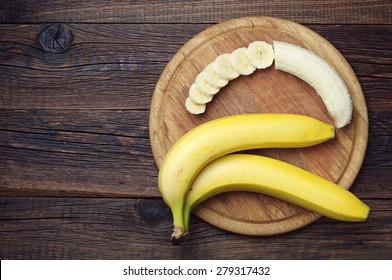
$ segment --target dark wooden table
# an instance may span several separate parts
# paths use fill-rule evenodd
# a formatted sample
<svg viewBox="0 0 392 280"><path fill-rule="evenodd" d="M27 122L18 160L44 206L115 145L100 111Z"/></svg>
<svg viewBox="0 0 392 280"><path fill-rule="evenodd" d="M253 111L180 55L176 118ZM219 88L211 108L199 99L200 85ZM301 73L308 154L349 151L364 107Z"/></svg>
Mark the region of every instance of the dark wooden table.
<svg viewBox="0 0 392 280"><path fill-rule="evenodd" d="M392 253L392 43L392 7L389 1L268 1L129 1L94 1L44 1L0 0L0 259L292 259L392 259ZM191 221L192 235L182 246L172 246L168 239L171 231L170 211L161 199L157 186L157 170L150 147L148 129L149 107L155 85L165 65L181 46L199 32L221 21L241 16L276 16L301 23L325 37L345 56L357 75L364 91L369 113L369 143L363 166L351 190L373 209L366 223L345 223L323 218L295 232L269 237L251 237L233 234L216 228L193 216Z"/></svg>

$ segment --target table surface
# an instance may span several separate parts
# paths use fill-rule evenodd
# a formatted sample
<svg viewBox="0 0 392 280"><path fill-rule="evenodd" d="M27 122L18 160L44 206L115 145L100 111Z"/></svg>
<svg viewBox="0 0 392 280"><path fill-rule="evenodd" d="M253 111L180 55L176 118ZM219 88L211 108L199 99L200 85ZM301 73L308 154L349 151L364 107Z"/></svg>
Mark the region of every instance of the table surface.
<svg viewBox="0 0 392 280"><path fill-rule="evenodd" d="M392 6L389 1L362 1L354 5L349 1L224 1L116 1L103 5L101 1L14 1L0 1L0 259L392 259L392 158L391 154L392 120ZM155 85L167 63L180 47L198 33L218 22L242 16L270 16L284 18L305 25L329 40L345 57L357 75L366 99L369 118L369 140L364 163L350 190L371 207L369 219L364 223L348 223L335 221L324 217L305 227L289 233L266 237L254 237L235 234L216 228L195 216L191 218L192 235L182 246L172 246L169 240L171 229L171 213L161 198L157 185L157 169L152 154L149 139L149 108Z"/></svg>

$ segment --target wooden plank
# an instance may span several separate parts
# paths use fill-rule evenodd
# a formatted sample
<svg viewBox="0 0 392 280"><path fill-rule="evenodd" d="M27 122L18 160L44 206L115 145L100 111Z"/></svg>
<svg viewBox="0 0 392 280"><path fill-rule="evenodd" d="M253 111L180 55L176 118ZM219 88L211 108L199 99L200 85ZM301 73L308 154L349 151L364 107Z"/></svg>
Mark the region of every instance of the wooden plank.
<svg viewBox="0 0 392 280"><path fill-rule="evenodd" d="M73 45L64 53L45 53L37 44L36 38L44 25L0 25L0 108L30 109L26 111L1 110L1 175L3 192L15 195L16 191L25 194L61 195L64 190L68 190L67 196L82 193L86 195L159 196L156 186L156 170L150 153L147 133L148 113L152 93L161 72L172 55L192 36L210 25L206 24L115 24L77 24L69 25L74 37ZM389 153L391 115L392 105L390 97L390 82L391 70L388 37L392 30L390 26L322 26L309 26L326 37L343 52L356 71L364 92L370 114L370 140L364 166L356 183L359 193L370 198L374 189L366 183L376 174L380 178L375 189L379 197L389 194L390 166L384 156ZM142 50L147 58L146 65L134 63L126 59L130 52L135 58ZM77 108L126 108L130 110L108 112L97 110L89 111ZM108 126L132 120L120 128L119 135ZM144 133L143 138L129 136L129 132L135 130ZM61 110L29 110L38 108L52 108ZM46 127L55 125L57 130L48 131ZM119 69L123 58L125 68ZM380 58L382 63L372 64ZM120 179L127 173L125 182ZM120 188L122 182L127 184ZM77 110L63 110L72 108Z"/></svg>
<svg viewBox="0 0 392 280"><path fill-rule="evenodd" d="M390 91L387 89L390 88L391 79L387 79L368 77L359 77L359 81L363 90L367 105L368 111L371 112L375 112L379 113L386 112L391 112L392 108L392 103Z"/></svg>
<svg viewBox="0 0 392 280"><path fill-rule="evenodd" d="M0 25L0 108L9 109L64 109L99 108L149 110L152 93L162 71L170 59L182 45L199 32L211 25L205 24L120 24L113 25L103 24L73 24L64 26L73 34L73 40L69 48L60 53L52 53L43 50L36 39L47 25ZM377 98L370 100L369 107L379 111L391 110L391 103L384 100L389 98L389 79L392 75L392 67L390 63L391 53L389 43L385 38L392 36L392 26L311 26L312 29L326 37L342 52L359 77L365 95ZM371 104L376 99L376 105Z"/></svg>
<svg viewBox="0 0 392 280"><path fill-rule="evenodd" d="M303 23L340 24L387 24L392 22L391 14L392 12L390 2L378 0L356 1L314 1L299 0L295 1L253 1L249 0L243 1L187 1L181 0L171 1L167 0L139 1L127 1L123 0L104 3L102 1L94 0L86 2L76 1L71 2L59 0L49 1L45 0L35 1L34 5L27 5L23 0L1 1L2 8L0 12L0 22L19 23L42 22L43 19L48 22L128 22L137 23L141 22L148 23L178 23L217 22L236 17L265 15L283 18Z"/></svg>
<svg viewBox="0 0 392 280"><path fill-rule="evenodd" d="M2 86L0 90L0 107L17 109L34 108L108 108L147 109L156 83L162 70L172 55L191 35L187 35L179 26L174 27L173 32L170 36L166 36L165 27L158 25L151 26L147 25L78 25L69 27L74 37L70 48L61 53L54 53L46 52L37 44L36 39L43 27L38 25L19 26L7 25L0 27L0 82ZM188 30L191 34L195 29L190 25ZM153 38L145 41L146 37ZM18 36L13 35L16 30Z"/></svg>
<svg viewBox="0 0 392 280"><path fill-rule="evenodd" d="M392 239L391 199L371 199L365 201L372 209L369 219L363 223L345 223L323 218L299 230L286 234L267 237L251 237L229 233L214 227L193 216L191 220L191 234L189 239L181 245L176 247L172 246L169 237L171 229L171 220L170 211L161 199L126 199L50 198L24 198L0 197L0 259L7 259L390 259L392 255L390 246Z"/></svg>
<svg viewBox="0 0 392 280"><path fill-rule="evenodd" d="M378 26L374 29L375 26L367 25L359 27L360 26L342 25L308 25L308 27L316 31L329 41L338 49L351 65L355 72L360 78L367 77L392 78L392 66L391 62L392 56L392 49L387 45L391 43L384 38L392 38L392 28L388 25L382 25ZM358 32L354 32L355 28ZM357 28L356 27L360 28L360 32Z"/></svg>
<svg viewBox="0 0 392 280"><path fill-rule="evenodd" d="M148 111L106 111L92 110L88 111L66 110L61 111L53 110L47 111L43 110L25 111L0 110L0 193L18 194L53 195L134 196L158 196L157 183L157 169L151 153L148 135Z"/></svg>
<svg viewBox="0 0 392 280"><path fill-rule="evenodd" d="M28 195L93 196L160 197L157 182L158 171L152 155L148 134L148 111L96 110L0 110L0 195ZM381 112L369 114L369 142L363 165L351 189L355 194L365 198L391 198L392 190L392 167L388 157L391 153L392 125L392 112ZM376 179L375 184L368 184Z"/></svg>

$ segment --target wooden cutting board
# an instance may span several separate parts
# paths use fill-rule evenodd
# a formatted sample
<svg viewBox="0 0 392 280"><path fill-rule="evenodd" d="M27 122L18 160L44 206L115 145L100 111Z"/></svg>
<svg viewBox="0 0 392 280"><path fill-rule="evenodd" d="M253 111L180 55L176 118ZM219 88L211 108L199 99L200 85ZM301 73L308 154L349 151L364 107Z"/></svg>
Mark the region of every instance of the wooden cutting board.
<svg viewBox="0 0 392 280"><path fill-rule="evenodd" d="M263 155L282 160L298 166L335 182L344 188L349 189L360 169L365 153L368 136L368 121L366 105L362 90L355 74L343 56L325 39L313 31L299 24L282 19L267 17L246 17L223 22L213 26L198 34L185 44L172 58L163 72L156 86L151 104L150 119L150 138L153 154L158 167L169 149L181 136L194 127L210 120L225 116L246 113L293 113L311 116L328 123L334 124L322 100L308 84L292 75L276 70L272 66L263 70L256 70L251 76L242 76L232 81L217 94L207 106L206 112L201 115L192 115L186 111L184 104L189 88L200 71L222 53L230 53L240 47L246 47L251 41L262 40L272 44L273 40L288 42L304 47L323 57L336 68L346 82L353 100L354 110L352 123L341 129L336 129L336 139L313 147L297 149L259 149L245 152ZM242 192L219 194L202 204L193 211L197 216L216 226L229 231L251 235L269 235L287 232L304 226L316 220L320 215L267 195Z"/></svg>

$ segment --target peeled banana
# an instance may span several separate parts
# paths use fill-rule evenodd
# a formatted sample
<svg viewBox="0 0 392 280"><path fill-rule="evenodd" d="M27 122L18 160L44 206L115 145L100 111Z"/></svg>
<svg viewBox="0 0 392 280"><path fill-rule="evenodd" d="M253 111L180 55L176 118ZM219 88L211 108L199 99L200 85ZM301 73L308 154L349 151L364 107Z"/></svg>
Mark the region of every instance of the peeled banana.
<svg viewBox="0 0 392 280"><path fill-rule="evenodd" d="M237 49L230 54L223 54L217 57L215 61L208 65L205 70L198 75L195 82L202 93L210 97L215 94L231 80L241 75L249 75L257 69L261 69L269 67L275 59L275 69L287 72L300 78L312 86L322 99L330 115L334 120L336 128L341 128L350 123L352 116L352 103L348 88L339 73L325 60L311 51L289 43L274 41L273 46L263 41L256 41L249 44L247 48L243 47ZM200 114L199 106L193 106L189 102L202 105L212 101L208 98L198 99L191 98L188 102L187 110L193 114ZM191 89L188 94L191 95Z"/></svg>
<svg viewBox="0 0 392 280"><path fill-rule="evenodd" d="M172 241L175 245L181 242L185 234L185 228L183 212L184 208L184 202L190 186L199 171L207 164L217 158L226 154L241 150L261 148L295 148L311 146L334 138L334 126L307 116L291 114L240 114L216 119L198 126L187 133L174 144L165 157L160 167L158 181L160 191L165 201L172 210L174 228L172 236Z"/></svg>
<svg viewBox="0 0 392 280"><path fill-rule="evenodd" d="M322 99L325 104L330 115L334 119L336 128L340 128L350 123L352 116L352 103L348 88L338 72L327 62L327 61L310 51L295 45L282 42L274 41L273 45L275 56L275 68L292 74L302 79L312 86Z"/></svg>
<svg viewBox="0 0 392 280"><path fill-rule="evenodd" d="M184 208L184 217L185 231L188 231L190 213L193 207L205 200L220 193L235 191L245 191L263 193L295 204L330 218L345 221L365 221L368 215L369 207L350 192L339 186L319 176L298 167L282 161L261 156L245 154L231 154L219 158L211 162L200 171L194 180L187 195Z"/></svg>

